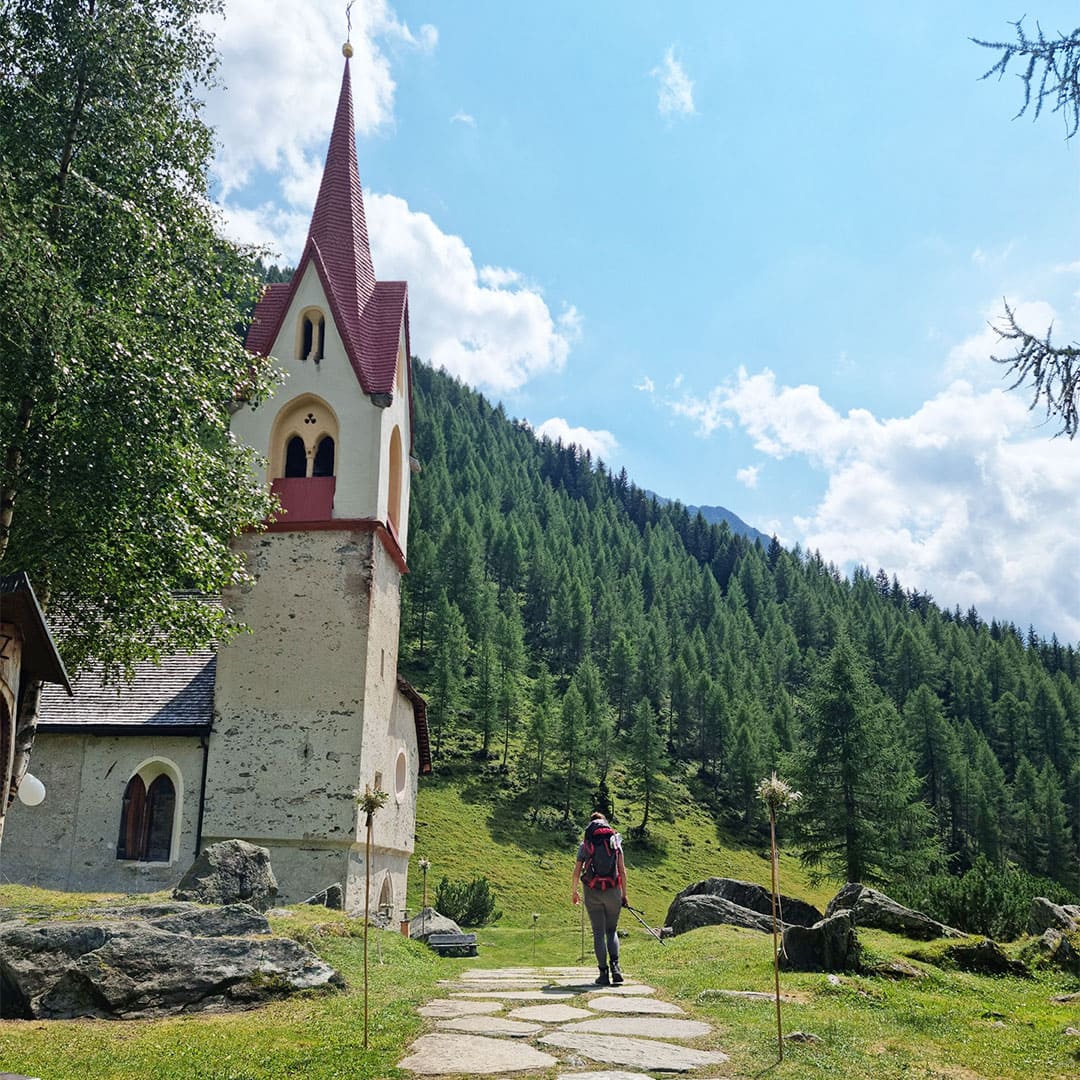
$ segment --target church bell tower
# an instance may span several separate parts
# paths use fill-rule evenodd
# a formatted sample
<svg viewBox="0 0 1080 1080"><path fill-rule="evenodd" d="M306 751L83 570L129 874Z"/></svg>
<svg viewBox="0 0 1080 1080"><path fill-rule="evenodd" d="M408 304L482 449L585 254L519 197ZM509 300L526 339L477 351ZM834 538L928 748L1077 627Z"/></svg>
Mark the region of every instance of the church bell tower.
<svg viewBox="0 0 1080 1080"><path fill-rule="evenodd" d="M268 848L284 900L294 903L339 882L348 910L362 910L365 875L362 824L353 791L376 787L390 793L388 804L375 818L371 908L403 909L408 857L412 850L417 776L428 767L421 701L397 676L400 579L406 568L412 428L407 283L375 280L357 162L349 63L349 45L320 188L303 252L290 282L269 286L256 308L246 345L254 353L273 356L288 375L274 399L235 414L232 431L266 458L265 480L282 507L265 531L246 534L239 542L252 582L232 589L223 601L250 630L219 650L214 723L207 751L202 843L237 837Z"/></svg>

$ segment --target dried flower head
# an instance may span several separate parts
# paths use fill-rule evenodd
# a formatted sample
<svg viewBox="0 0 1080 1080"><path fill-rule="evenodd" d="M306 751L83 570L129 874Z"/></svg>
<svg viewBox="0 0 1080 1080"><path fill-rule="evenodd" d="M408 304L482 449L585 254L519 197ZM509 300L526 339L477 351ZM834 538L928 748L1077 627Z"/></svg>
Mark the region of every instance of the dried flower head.
<svg viewBox="0 0 1080 1080"><path fill-rule="evenodd" d="M757 794L769 807L772 812L786 808L799 801L802 797L801 792L795 791L786 781L779 779L774 771L770 777L761 780L757 786Z"/></svg>
<svg viewBox="0 0 1080 1080"><path fill-rule="evenodd" d="M425 872L429 870L431 865L430 860L426 859L428 858L421 857L418 862L418 865L421 871Z"/></svg>
<svg viewBox="0 0 1080 1080"><path fill-rule="evenodd" d="M364 811L369 823L373 814L385 805L389 797L387 792L365 786L363 793L357 788L353 793L357 805Z"/></svg>

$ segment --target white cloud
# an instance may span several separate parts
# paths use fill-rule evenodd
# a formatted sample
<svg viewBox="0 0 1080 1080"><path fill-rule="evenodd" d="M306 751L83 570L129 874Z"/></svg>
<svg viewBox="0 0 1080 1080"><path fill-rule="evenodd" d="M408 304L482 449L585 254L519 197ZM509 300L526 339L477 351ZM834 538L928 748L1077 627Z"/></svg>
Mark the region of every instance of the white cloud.
<svg viewBox="0 0 1080 1080"><path fill-rule="evenodd" d="M472 385L497 393L513 390L542 373L561 370L580 331L580 317L574 307L567 307L556 320L539 290L524 285L516 272L488 267L477 269L470 249L460 237L444 233L429 215L411 210L405 201L392 195L369 194L365 201L375 267L380 280L406 279L409 284L411 309L423 316L412 319L413 351Z"/></svg>
<svg viewBox="0 0 1080 1080"><path fill-rule="evenodd" d="M759 451L777 459L796 455L827 475L827 489L815 508L794 521L802 545L849 569L858 564L895 573L906 587L929 591L942 606L976 606L984 616L1011 620L1024 628L1030 621L1045 635L1055 630L1064 641L1080 639L1080 536L1067 519L1080 497L1080 444L1050 439L1047 429L1034 427L1025 396L954 381L908 416L883 420L859 408L842 415L824 400L817 386L780 387L768 370L752 375L740 370L736 380L694 403L681 402L681 411L702 424L730 417L748 434Z"/></svg>
<svg viewBox="0 0 1080 1080"><path fill-rule="evenodd" d="M736 471L736 480L748 488L752 489L757 487L761 466L747 466Z"/></svg>
<svg viewBox="0 0 1080 1080"><path fill-rule="evenodd" d="M655 385L652 379L648 376L644 376L640 384L635 384L634 389L645 392L649 394L653 393L655 389Z"/></svg>
<svg viewBox="0 0 1080 1080"><path fill-rule="evenodd" d="M521 274L515 270L499 267L485 266L478 269L478 277L483 284L494 288L505 288L509 286L518 284L521 280Z"/></svg>
<svg viewBox="0 0 1080 1080"><path fill-rule="evenodd" d="M601 459L608 461L619 445L614 435L606 430L592 430L582 427L572 427L563 417L552 417L538 426L534 433L538 439L545 436L554 441L560 440L565 445L575 444L581 450L589 450L594 460Z"/></svg>
<svg viewBox="0 0 1080 1080"><path fill-rule="evenodd" d="M452 115L450 119L451 123L461 123L471 127L476 127L476 118L467 112L459 111Z"/></svg>
<svg viewBox="0 0 1080 1080"><path fill-rule="evenodd" d="M213 94L207 103L208 119L217 126L221 147L214 166L221 183L220 204L227 234L238 241L268 247L281 261L294 264L301 253L323 169L323 162L340 86L344 29L340 4L322 0L305 4L301 18L294 0L226 0L224 21L214 20L226 88ZM463 239L443 232L428 215L411 210L401 198L366 191L365 206L374 262L380 280L406 279L409 283L412 310L423 315L412 322L412 344L416 353L476 386L497 393L515 389L538 374L563 368L572 343L580 338L582 317L569 303L554 317L540 291L510 267L478 266ZM368 0L351 8L353 57L350 67L357 131L367 133L392 123L395 86L388 54L401 47L430 52L438 42L437 28L425 23L415 35L395 14L387 0ZM249 183L260 170L277 182L280 199L253 198ZM460 112L455 119L468 123L472 118Z"/></svg>
<svg viewBox="0 0 1080 1080"><path fill-rule="evenodd" d="M674 48L670 47L666 50L662 64L651 70L650 74L658 80L658 107L661 115L669 118L676 115L692 115L695 111L693 96L693 83L689 78L681 64L674 56Z"/></svg>
<svg viewBox="0 0 1080 1080"><path fill-rule="evenodd" d="M209 17L221 56L223 86L208 96L206 118L216 129L220 146L214 167L225 198L245 186L257 168L280 174L284 197L298 206L306 202L312 170L320 168L338 94L343 62L340 51L345 35L341 4L327 0L311 0L300 10L294 0L227 0L222 17ZM400 45L430 53L438 41L437 29L425 24L416 36L396 16L386 0L368 0L353 7L351 40L355 55L350 65L357 130L368 133L392 121L395 84L384 48Z"/></svg>

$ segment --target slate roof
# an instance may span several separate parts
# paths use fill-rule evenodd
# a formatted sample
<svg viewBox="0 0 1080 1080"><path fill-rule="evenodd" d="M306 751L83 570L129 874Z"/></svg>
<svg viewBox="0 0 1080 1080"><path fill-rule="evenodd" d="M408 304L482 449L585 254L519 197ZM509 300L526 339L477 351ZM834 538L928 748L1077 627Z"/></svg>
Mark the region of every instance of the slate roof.
<svg viewBox="0 0 1080 1080"><path fill-rule="evenodd" d="M346 58L340 93L322 179L303 252L290 282L268 286L256 307L245 345L252 352L268 356L308 264L315 266L352 367L365 394L393 394L400 329L405 321L406 353L409 357L407 284L403 282L375 282L357 161L349 63Z"/></svg>
<svg viewBox="0 0 1080 1080"><path fill-rule="evenodd" d="M38 732L91 731L112 730L136 734L195 734L211 728L217 655L210 647L190 653L177 653L165 656L160 663L142 662L137 665L133 683L102 687L99 673L88 669L73 682L74 696L69 698L54 687L43 687Z"/></svg>

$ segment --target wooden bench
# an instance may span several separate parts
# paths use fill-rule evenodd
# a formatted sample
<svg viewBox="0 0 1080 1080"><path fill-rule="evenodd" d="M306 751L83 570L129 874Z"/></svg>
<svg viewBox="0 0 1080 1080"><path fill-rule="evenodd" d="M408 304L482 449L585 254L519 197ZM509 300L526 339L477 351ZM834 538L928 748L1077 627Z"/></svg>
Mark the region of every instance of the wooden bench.
<svg viewBox="0 0 1080 1080"><path fill-rule="evenodd" d="M437 933L429 936L427 943L431 948L441 955L454 956L477 956L478 952L475 934L453 933Z"/></svg>

